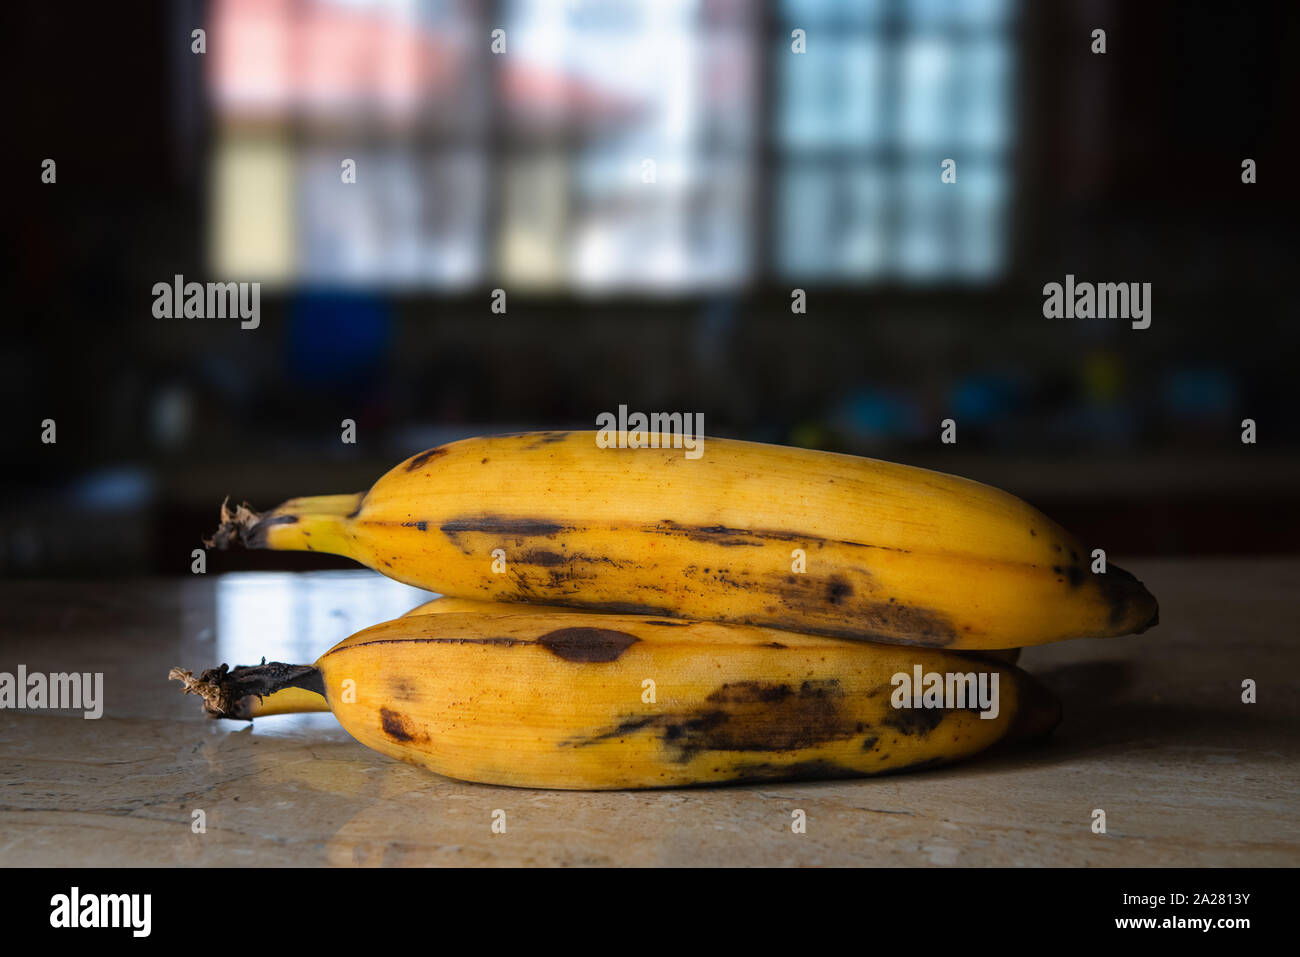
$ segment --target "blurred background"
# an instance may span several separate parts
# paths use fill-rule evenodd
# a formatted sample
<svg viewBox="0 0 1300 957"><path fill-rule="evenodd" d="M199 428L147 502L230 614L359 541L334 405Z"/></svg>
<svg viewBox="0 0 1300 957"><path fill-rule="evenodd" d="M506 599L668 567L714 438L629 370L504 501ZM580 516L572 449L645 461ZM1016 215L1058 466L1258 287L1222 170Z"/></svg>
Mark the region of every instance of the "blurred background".
<svg viewBox="0 0 1300 957"><path fill-rule="evenodd" d="M764 4L725 0L179 0L121 5L20 4L9 8L10 114L6 320L0 387L6 404L0 570L6 577L185 573L224 496L265 508L294 495L362 490L406 455L460 436L535 428L592 427L601 411L702 411L708 434L874 455L970 476L1021 495L1111 555L1292 553L1300 533L1296 201L1298 19L1295 5L1059 0L786 0ZM1070 273L1082 281L1152 283L1152 327L1136 332L1124 320L1044 319L1043 286ZM260 281L261 325L245 331L235 319L155 319L154 283ZM323 555L213 554L208 570L329 567ZM957 420L957 444L940 443L940 421ZM1258 444L1241 443L1245 417L1257 420ZM40 182L43 159L57 160L57 183ZM807 314L791 313L794 288L807 292ZM1245 158L1258 163L1258 183L1241 182ZM940 182L943 160L956 160L957 182ZM56 421L57 443L41 442L43 419ZM355 420L356 443L341 442L342 420ZM1106 30L1106 54L1092 53L1094 29ZM506 291L507 312L493 312L493 289ZM194 29L205 30L206 53L192 52Z"/></svg>

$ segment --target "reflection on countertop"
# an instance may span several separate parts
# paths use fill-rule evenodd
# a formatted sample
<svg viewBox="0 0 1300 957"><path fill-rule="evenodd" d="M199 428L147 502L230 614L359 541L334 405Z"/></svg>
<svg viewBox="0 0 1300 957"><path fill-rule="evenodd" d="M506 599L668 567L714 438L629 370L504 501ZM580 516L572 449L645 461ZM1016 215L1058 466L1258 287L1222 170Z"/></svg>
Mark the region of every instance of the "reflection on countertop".
<svg viewBox="0 0 1300 957"><path fill-rule="evenodd" d="M223 662L253 664L261 657L308 664L340 640L371 625L395 618L437 595L402 584L368 571L334 571L302 573L233 573L220 576L215 583L215 654Z"/></svg>

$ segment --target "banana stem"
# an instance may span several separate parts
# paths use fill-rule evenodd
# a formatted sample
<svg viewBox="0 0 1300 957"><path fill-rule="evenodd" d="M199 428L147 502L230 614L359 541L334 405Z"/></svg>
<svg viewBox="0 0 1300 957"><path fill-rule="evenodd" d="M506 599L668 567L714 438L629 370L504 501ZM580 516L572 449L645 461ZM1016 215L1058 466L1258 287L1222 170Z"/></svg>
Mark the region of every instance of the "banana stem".
<svg viewBox="0 0 1300 957"><path fill-rule="evenodd" d="M230 509L228 500L222 502L219 527L204 543L208 548L227 549L236 543L250 549L295 550L317 551L348 556L351 549L350 520L359 510L364 493L317 496L292 499L265 513L256 512L245 503Z"/></svg>
<svg viewBox="0 0 1300 957"><path fill-rule="evenodd" d="M264 660L259 666L241 666L231 669L226 664L205 671L195 679L193 673L179 668L172 668L168 679L182 681L184 694L198 694L203 700L203 710L209 717L251 721L256 716L279 713L298 713L329 710L320 673L314 666L268 662Z"/></svg>

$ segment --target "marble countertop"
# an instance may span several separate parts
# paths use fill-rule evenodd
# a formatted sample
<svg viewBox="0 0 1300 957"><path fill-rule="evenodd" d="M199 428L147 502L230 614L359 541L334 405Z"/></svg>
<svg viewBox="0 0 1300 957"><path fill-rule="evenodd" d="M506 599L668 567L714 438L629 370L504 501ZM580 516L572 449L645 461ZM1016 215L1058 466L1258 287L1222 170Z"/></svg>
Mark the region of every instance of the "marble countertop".
<svg viewBox="0 0 1300 957"><path fill-rule="evenodd" d="M0 865L170 866L361 865L1054 865L1295 866L1300 863L1300 692L1300 559L1140 560L1116 558L1145 581L1161 602L1161 625L1141 637L1059 643L1027 650L1020 663L1059 693L1065 718L1050 743L936 770L872 779L653 792L568 792L499 788L452 781L384 757L354 742L328 714L267 717L251 725L207 720L167 677L168 670L270 659L309 662L346 634L400 614L430 596L369 572L255 573L109 582L12 581L0 583L0 672L103 672L103 715L92 721L71 710L0 711ZM1257 681L1258 704L1242 703L1242 680ZM1106 811L1106 833L1093 833L1094 809ZM796 809L807 815L803 834L790 828ZM492 829L498 811L505 811L505 834Z"/></svg>

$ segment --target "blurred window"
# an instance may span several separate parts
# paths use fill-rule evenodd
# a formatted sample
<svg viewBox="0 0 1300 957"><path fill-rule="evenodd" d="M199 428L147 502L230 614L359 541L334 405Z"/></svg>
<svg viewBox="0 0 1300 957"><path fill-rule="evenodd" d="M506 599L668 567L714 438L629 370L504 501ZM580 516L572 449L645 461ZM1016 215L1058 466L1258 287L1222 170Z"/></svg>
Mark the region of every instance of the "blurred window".
<svg viewBox="0 0 1300 957"><path fill-rule="evenodd" d="M838 0L782 0L772 55L776 80L773 247L777 269L785 277L810 277L831 282L984 280L995 277L1003 267L1006 248L1013 45L1010 0L874 0L857 4ZM941 182L942 163L955 160L956 183ZM792 53L792 31L804 30L806 53Z"/></svg>
<svg viewBox="0 0 1300 957"><path fill-rule="evenodd" d="M489 98L485 25L478 18L482 4L417 0L214 0L207 57L217 128L211 195L212 257L218 271L268 282L450 288L479 283L485 276ZM344 160L355 163L355 182L344 182Z"/></svg>
<svg viewBox="0 0 1300 957"><path fill-rule="evenodd" d="M1008 0L782 0L774 17L743 0L214 0L207 61L217 129L211 184L211 249L220 274L276 282L451 289L497 282L542 289L677 291L737 286L774 266L781 275L839 282L990 277L1000 270L1004 253L1011 47ZM943 158L957 160L957 186L938 181ZM797 27L807 32L807 53L792 54L789 33ZM766 118L772 150L761 150L760 110ZM505 52L492 52L496 29L504 29ZM344 160L355 162L355 182L344 182Z"/></svg>
<svg viewBox="0 0 1300 957"><path fill-rule="evenodd" d="M498 264L508 282L581 289L634 288L650 291L737 285L749 277L756 73L750 3L689 0L511 0L502 6L510 47L504 76L505 142Z"/></svg>

